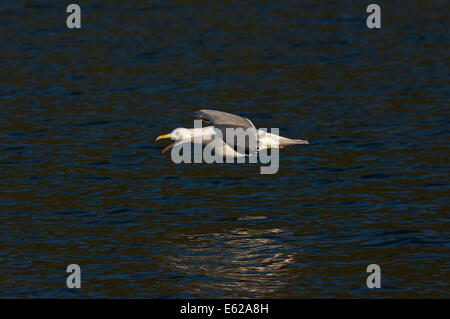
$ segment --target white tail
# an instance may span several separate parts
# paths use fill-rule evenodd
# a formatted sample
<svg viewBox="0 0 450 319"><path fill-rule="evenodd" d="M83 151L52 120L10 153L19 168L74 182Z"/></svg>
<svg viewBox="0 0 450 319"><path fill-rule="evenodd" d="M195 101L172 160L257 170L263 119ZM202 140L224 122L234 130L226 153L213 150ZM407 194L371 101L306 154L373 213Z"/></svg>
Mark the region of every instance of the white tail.
<svg viewBox="0 0 450 319"><path fill-rule="evenodd" d="M310 143L306 140L296 139L292 139L281 137L280 138L279 143L281 148L282 147L291 145L302 144L308 144Z"/></svg>

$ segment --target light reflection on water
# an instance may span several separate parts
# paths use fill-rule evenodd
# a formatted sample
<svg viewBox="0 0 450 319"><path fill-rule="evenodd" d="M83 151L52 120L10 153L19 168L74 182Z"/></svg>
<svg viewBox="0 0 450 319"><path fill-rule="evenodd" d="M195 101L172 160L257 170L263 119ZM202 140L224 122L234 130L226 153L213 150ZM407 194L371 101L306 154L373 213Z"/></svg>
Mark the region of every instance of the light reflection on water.
<svg viewBox="0 0 450 319"><path fill-rule="evenodd" d="M280 242L275 238L284 231L279 229L255 230L243 228L236 228L223 233L217 233L196 236L186 235L187 242L198 244L194 246L180 247L181 255L172 256L170 266L180 270L188 276L196 276L200 279L194 285L187 288L195 295L207 297L204 293L205 288L223 291L222 297L233 298L241 295L254 296L266 296L275 295L279 289L283 289L288 283L289 265L294 262L295 255L299 253L295 252L294 247L289 247Z"/></svg>

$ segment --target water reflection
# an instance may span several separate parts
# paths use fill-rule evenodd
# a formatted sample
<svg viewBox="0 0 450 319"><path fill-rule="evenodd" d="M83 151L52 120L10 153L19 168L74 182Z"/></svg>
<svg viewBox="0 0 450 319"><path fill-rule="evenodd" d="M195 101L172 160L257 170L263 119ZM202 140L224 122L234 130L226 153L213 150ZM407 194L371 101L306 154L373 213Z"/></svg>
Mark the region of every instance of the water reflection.
<svg viewBox="0 0 450 319"><path fill-rule="evenodd" d="M280 238L289 235L281 229L277 228L265 229L234 228L221 232L195 235L183 234L186 244L180 247L180 254L171 256L169 260L170 266L182 271L186 277L196 277L200 280L190 282L192 295L201 296L210 296L209 291L217 291L222 293L221 297L236 297L244 295L249 296L262 297L275 294L279 290L285 289L289 281L289 267L300 253L294 247L282 242Z"/></svg>

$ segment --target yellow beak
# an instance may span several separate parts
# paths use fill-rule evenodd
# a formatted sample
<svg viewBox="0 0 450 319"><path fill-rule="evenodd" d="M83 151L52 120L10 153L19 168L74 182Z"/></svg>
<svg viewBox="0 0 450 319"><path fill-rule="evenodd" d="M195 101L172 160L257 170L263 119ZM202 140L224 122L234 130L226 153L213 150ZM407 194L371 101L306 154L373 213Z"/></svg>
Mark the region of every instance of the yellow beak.
<svg viewBox="0 0 450 319"><path fill-rule="evenodd" d="M165 135L161 135L156 138L156 142L157 141L160 139L162 139L171 138L170 134L163 134ZM164 149L162 152L162 154L163 154L168 150L174 146L176 142L174 142L172 143L165 148Z"/></svg>
<svg viewBox="0 0 450 319"><path fill-rule="evenodd" d="M160 140L158 139L170 138L172 137L168 134L163 134L165 135L161 135L156 138L156 141Z"/></svg>
<svg viewBox="0 0 450 319"><path fill-rule="evenodd" d="M161 153L162 154L163 154L168 150L174 146L176 142L174 142L172 143L165 148L164 149Z"/></svg>

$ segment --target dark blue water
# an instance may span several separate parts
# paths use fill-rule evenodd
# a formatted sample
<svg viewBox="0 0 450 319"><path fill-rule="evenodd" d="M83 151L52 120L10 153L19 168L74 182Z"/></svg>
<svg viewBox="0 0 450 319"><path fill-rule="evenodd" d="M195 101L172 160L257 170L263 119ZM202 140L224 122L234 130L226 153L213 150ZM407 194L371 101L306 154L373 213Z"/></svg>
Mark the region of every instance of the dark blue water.
<svg viewBox="0 0 450 319"><path fill-rule="evenodd" d="M449 98L449 18L443 1L382 2L382 30L369 30L365 25L367 1L261 1L239 2L175 1L81 2L82 30L67 30L65 4L40 1L4 1L0 6L1 33L0 118L0 297L258 297L281 298L316 297L450 297L449 170L450 115ZM247 116L259 127L278 127L283 136L308 139L311 143L281 150L279 172L274 175L261 175L256 164L174 164L168 154L160 155L165 144L153 140L179 126L193 127L193 113L205 107ZM82 289L66 288L66 266L75 263L82 267ZM366 266L373 263L381 266L381 289L366 288Z"/></svg>

